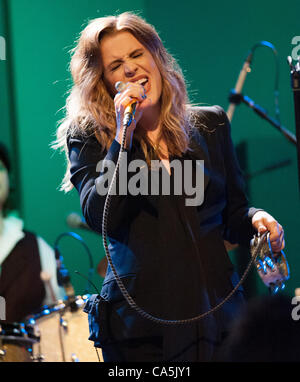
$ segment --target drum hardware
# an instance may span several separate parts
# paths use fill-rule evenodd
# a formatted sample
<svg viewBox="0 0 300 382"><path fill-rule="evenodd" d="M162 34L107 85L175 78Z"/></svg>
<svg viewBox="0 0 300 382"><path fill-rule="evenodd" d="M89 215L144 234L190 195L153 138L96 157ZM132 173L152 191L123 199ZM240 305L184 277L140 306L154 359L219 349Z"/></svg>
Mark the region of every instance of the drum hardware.
<svg viewBox="0 0 300 382"><path fill-rule="evenodd" d="M42 354L38 354L37 356L31 356L32 361L35 362L44 362L45 358Z"/></svg>
<svg viewBox="0 0 300 382"><path fill-rule="evenodd" d="M6 350L4 349L2 349L3 343L2 345L2 340L0 337L0 360L4 358L6 354ZM1 332L2 328L1 330L1 324L0 327L0 334Z"/></svg>
<svg viewBox="0 0 300 382"><path fill-rule="evenodd" d="M83 296L76 296L73 300L72 298L65 301L59 301L55 304L43 307L41 311L32 317L29 317L27 322L34 326L41 334L41 339L39 343L35 344L33 348L34 354L32 358L32 362L97 362L98 360L95 353L95 349L92 343L88 339L89 335L88 318L85 312L83 312L83 308L89 296L88 294Z"/></svg>
<svg viewBox="0 0 300 382"><path fill-rule="evenodd" d="M62 312L60 312L59 315L59 329L58 327L59 335L59 339L61 352L62 358L62 362L66 362L65 350L64 341L64 333L63 335L64 329L62 325L63 320L62 316Z"/></svg>
<svg viewBox="0 0 300 382"><path fill-rule="evenodd" d="M66 321L62 315L60 318L60 325L64 330L66 333L68 330L68 324L67 319Z"/></svg>
<svg viewBox="0 0 300 382"><path fill-rule="evenodd" d="M76 354L73 353L71 357L72 362L79 362L80 361L78 357L77 358Z"/></svg>
<svg viewBox="0 0 300 382"><path fill-rule="evenodd" d="M31 360L34 362L43 362L45 358L43 354L42 354L40 341L37 346L36 355L33 354L31 357ZM40 332L36 325L35 326L36 330L39 334L39 338L40 336Z"/></svg>
<svg viewBox="0 0 300 382"><path fill-rule="evenodd" d="M89 296L78 296L73 299L65 301L57 301L55 304L44 306L41 311L34 315L28 317L24 323L1 323L0 328L0 362L98 362L93 344L88 340L89 332L87 314L83 312L83 308Z"/></svg>
<svg viewBox="0 0 300 382"><path fill-rule="evenodd" d="M16 341L22 343L30 345L39 341L39 333L35 329L33 325L29 323L25 324L26 323L6 323L0 325L0 334L1 342L4 343L12 341Z"/></svg>
<svg viewBox="0 0 300 382"><path fill-rule="evenodd" d="M39 334L36 329L32 324L27 323L13 323L5 322L0 325L0 362L33 362L33 345L39 342L40 338Z"/></svg>

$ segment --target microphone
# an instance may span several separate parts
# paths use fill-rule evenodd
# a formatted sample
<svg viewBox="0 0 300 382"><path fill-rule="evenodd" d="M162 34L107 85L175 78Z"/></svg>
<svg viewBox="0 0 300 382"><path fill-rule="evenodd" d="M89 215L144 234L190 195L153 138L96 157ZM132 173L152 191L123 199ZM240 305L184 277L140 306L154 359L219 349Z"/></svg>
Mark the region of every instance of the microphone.
<svg viewBox="0 0 300 382"><path fill-rule="evenodd" d="M73 228L79 228L91 231L93 230L88 226L83 217L82 217L78 214L74 212L68 215L66 220L68 225Z"/></svg>
<svg viewBox="0 0 300 382"><path fill-rule="evenodd" d="M131 123L134 116L136 110L137 100L133 99L132 99L125 109L123 122L123 126L129 126ZM115 87L118 92L121 92L125 90L126 86L125 82L119 81L117 83L116 81Z"/></svg>
<svg viewBox="0 0 300 382"><path fill-rule="evenodd" d="M77 309L74 304L75 302L75 291L73 285L72 286L70 275L68 269L64 266L63 262L63 258L57 246L55 246L56 269L56 273L57 281L58 285L64 288L66 296L70 303L71 309L72 311Z"/></svg>
<svg viewBox="0 0 300 382"><path fill-rule="evenodd" d="M235 87L234 91L231 92L231 97L229 97L230 103L229 107L227 111L227 115L230 122L232 121L234 111L236 106L236 102L233 102L234 98L233 98L235 94L236 96L236 100L238 103L238 97L241 93L246 77L249 72L251 72L250 63L251 65L253 55L253 51L251 50L247 57L241 70L237 81Z"/></svg>

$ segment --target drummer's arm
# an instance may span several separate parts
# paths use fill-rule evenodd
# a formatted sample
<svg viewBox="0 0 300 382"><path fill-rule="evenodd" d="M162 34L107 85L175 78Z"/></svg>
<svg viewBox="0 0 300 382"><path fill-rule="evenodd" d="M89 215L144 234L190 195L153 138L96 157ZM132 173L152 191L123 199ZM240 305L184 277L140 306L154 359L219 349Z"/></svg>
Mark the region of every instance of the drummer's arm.
<svg viewBox="0 0 300 382"><path fill-rule="evenodd" d="M43 305L54 303L58 300L64 299L65 295L64 289L58 285L57 278L57 268L54 250L44 239L38 236L37 241L40 258L41 266L41 277L44 283L46 294L43 303Z"/></svg>

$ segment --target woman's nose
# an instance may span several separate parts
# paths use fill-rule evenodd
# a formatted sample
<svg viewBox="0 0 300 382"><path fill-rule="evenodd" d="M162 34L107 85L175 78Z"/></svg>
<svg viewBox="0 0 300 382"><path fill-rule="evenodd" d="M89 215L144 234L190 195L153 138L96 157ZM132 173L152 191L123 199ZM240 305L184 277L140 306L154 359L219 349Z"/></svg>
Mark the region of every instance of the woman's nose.
<svg viewBox="0 0 300 382"><path fill-rule="evenodd" d="M133 63L130 63L128 62L124 64L124 72L126 77L131 77L135 76L137 70L137 66Z"/></svg>

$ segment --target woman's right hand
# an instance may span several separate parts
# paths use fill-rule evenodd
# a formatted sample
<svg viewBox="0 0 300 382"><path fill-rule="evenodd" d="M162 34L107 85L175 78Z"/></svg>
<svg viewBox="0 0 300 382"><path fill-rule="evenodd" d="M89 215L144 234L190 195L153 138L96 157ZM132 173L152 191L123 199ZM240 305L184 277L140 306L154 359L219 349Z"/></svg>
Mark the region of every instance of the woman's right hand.
<svg viewBox="0 0 300 382"><path fill-rule="evenodd" d="M123 131L123 125L124 113L126 108L130 103L133 99L137 101L135 115L130 125L127 129L125 148L130 148L131 146L133 134L135 128L142 115L143 111L140 107L140 104L145 100L146 96L144 88L141 84L133 83L129 82L125 84L125 89L121 92L117 93L114 98L115 109L117 126L116 135L115 139L121 144Z"/></svg>

